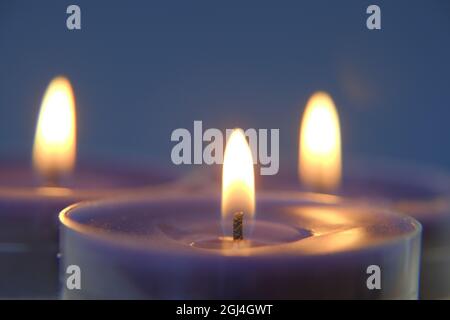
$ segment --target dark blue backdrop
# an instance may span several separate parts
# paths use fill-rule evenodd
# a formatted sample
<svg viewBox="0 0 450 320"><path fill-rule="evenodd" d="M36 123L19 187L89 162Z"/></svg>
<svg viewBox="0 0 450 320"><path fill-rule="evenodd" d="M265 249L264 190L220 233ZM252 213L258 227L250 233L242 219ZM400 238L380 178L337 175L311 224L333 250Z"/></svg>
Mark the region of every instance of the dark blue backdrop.
<svg viewBox="0 0 450 320"><path fill-rule="evenodd" d="M314 90L328 90L336 100L341 116L345 152L398 157L439 164L450 168L449 120L450 112L450 1L147 1L32 1L0 0L0 156L16 154L29 158L37 114L44 89L51 78L58 74L66 74L73 82L78 104L79 152L81 157L109 157L152 160L162 163L170 163L170 135L173 129L180 127L192 128L193 120L203 120L206 127L240 127L281 128L281 161L296 157L297 129L300 115L307 98ZM373 2L382 8L382 31L370 31L365 28L366 7ZM68 31L65 26L66 6L77 3L82 9L82 31Z"/></svg>

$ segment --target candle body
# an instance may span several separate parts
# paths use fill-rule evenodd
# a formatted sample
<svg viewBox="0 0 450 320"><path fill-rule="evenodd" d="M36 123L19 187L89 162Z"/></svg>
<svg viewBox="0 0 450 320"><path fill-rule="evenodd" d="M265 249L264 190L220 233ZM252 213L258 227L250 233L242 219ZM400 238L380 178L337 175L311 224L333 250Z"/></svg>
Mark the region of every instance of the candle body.
<svg viewBox="0 0 450 320"><path fill-rule="evenodd" d="M208 197L155 200L134 200L119 202L108 202L71 208L61 214L61 247L62 255L61 281L65 298L187 299L413 299L417 297L420 248L420 225L412 219L385 212L377 212L349 206L319 205L309 201L290 201L264 196L257 204L257 222L250 239L273 239L272 243L252 247L220 248L198 245L204 238L220 237L219 202ZM367 267L375 265L381 268L381 290L369 289ZM81 289L68 289L64 282L70 281L67 268L74 265L81 269ZM281 236L279 230L285 230Z"/></svg>
<svg viewBox="0 0 450 320"><path fill-rule="evenodd" d="M58 252L57 221L56 216L58 211L79 199L72 197L62 199L47 197L27 197L26 199L14 198L0 198L0 275L0 298L56 298L58 289L58 279L56 275L58 268Z"/></svg>
<svg viewBox="0 0 450 320"><path fill-rule="evenodd" d="M58 213L67 206L82 200L89 200L116 195L132 190L144 190L144 186L160 185L172 179L161 175L153 175L149 172L142 172L137 180L130 170L120 170L113 167L94 170L81 168L78 172L78 177L67 187L61 188L36 187L32 172L24 166L7 164L1 164L0 169L0 232L0 298L56 298L58 294Z"/></svg>

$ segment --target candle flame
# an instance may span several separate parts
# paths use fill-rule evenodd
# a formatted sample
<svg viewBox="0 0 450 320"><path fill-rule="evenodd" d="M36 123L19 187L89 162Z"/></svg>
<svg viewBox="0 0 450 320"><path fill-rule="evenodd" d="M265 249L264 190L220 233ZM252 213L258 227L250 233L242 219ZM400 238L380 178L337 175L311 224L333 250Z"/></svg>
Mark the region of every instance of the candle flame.
<svg viewBox="0 0 450 320"><path fill-rule="evenodd" d="M254 171L252 154L244 133L242 129L234 129L230 136L225 149L223 166L222 187L222 222L224 231L226 235L232 235L232 219L235 214L241 212L244 214L244 228L251 228L253 221L255 210L255 198Z"/></svg>
<svg viewBox="0 0 450 320"><path fill-rule="evenodd" d="M60 176L70 173L75 165L76 149L76 134L75 101L73 91L70 83L68 79L63 77L56 77L50 83L47 88L42 102L36 129L33 153L33 165L40 175L49 180L53 180Z"/></svg>
<svg viewBox="0 0 450 320"><path fill-rule="evenodd" d="M299 177L301 182L309 188L318 191L330 191L334 190L339 186L341 179L341 142L339 118L335 105L331 97L327 93L321 92L316 92L309 100L303 115L300 129L299 164Z"/></svg>

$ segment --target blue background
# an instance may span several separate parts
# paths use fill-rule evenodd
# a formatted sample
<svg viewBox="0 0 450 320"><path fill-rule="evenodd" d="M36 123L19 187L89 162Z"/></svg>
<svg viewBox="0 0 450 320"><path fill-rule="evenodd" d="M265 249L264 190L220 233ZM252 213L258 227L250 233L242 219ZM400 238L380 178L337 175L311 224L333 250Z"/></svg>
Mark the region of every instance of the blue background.
<svg viewBox="0 0 450 320"><path fill-rule="evenodd" d="M48 83L54 75L65 74L72 80L77 100L80 158L91 157L151 161L170 166L171 132L178 127L192 128L194 120L203 120L205 127L231 128L236 127L281 128L281 162L295 161L297 150L297 134L299 119L308 96L316 90L326 90L334 97L340 113L345 153L388 156L450 167L449 121L450 111L450 1L149 1L26 1L0 0L0 157L16 155L29 159L41 97ZM372 3L380 5L382 12L382 31L369 31L366 27L366 7ZM69 31L66 27L66 9L69 4L79 4L82 12L82 31Z"/></svg>

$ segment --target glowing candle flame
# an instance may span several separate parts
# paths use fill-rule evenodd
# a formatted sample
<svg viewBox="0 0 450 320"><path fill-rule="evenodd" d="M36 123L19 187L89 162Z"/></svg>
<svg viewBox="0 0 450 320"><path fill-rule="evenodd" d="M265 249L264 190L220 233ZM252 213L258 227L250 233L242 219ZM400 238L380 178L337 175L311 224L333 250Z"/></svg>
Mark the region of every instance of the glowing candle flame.
<svg viewBox="0 0 450 320"><path fill-rule="evenodd" d="M341 179L341 142L339 118L336 108L333 101L329 95L323 92L316 92L309 100L306 107L301 124L300 132L299 161L299 177L301 182L309 188L314 190L326 192L334 190L339 186Z"/></svg>
<svg viewBox="0 0 450 320"><path fill-rule="evenodd" d="M58 77L53 79L47 88L42 102L36 129L33 153L33 164L38 173L43 176L46 180L53 181L63 175L70 173L75 165L76 149L76 134L75 101L73 91L69 80L63 77Z"/></svg>
<svg viewBox="0 0 450 320"><path fill-rule="evenodd" d="M244 215L244 224L246 229L251 229L255 211L255 200L254 171L252 154L244 133L241 129L235 129L230 136L225 149L224 157L222 183L222 224L225 235L231 235L232 231L233 217L236 213L242 212Z"/></svg>

